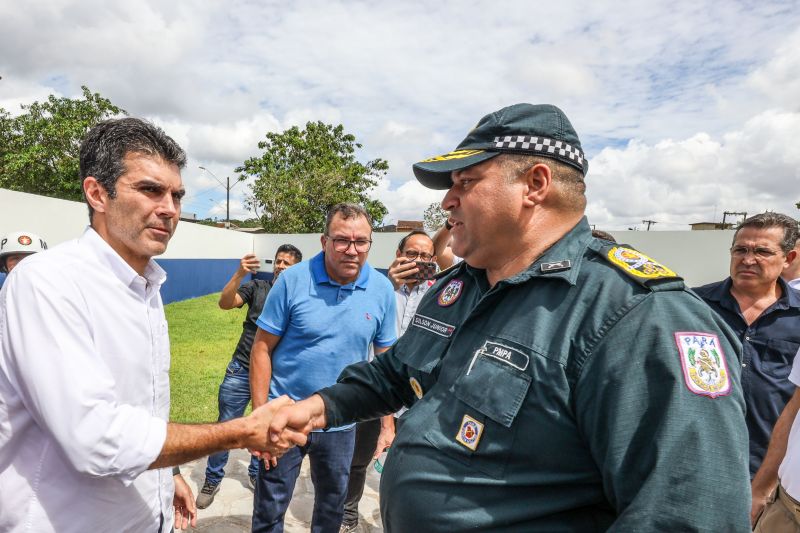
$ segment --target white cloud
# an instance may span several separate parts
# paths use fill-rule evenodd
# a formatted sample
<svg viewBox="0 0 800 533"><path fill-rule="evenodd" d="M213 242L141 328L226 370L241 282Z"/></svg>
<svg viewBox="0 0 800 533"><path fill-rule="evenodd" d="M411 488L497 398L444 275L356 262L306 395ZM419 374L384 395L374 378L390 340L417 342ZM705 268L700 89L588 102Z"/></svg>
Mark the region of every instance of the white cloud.
<svg viewBox="0 0 800 533"><path fill-rule="evenodd" d="M591 161L587 180L590 222L609 229L623 229L647 219L659 222L658 229L687 229L689 223L705 221L720 221L724 211L747 211L751 215L768 209L796 216L795 204L800 198L797 186L800 181L800 148L795 141L800 128L800 113L768 110L746 122L741 129L731 131L716 139L702 132L683 140L665 140L653 145L634 140L623 149L606 148Z"/></svg>
<svg viewBox="0 0 800 533"><path fill-rule="evenodd" d="M622 227L641 217L669 220L699 215L706 219L734 204L752 212L771 203L770 194L791 199L786 183L797 178L788 165L771 166L763 161L794 160L793 149L785 143L760 145L761 139L800 137L790 113L797 112L800 87L800 12L792 2L771 1L748 3L705 0L664 3L567 0L536 5L522 0L491 4L483 2L347 2L315 0L297 3L251 1L172 3L144 0L134 3L111 0L29 0L22 6L13 2L0 3L0 48L3 52L0 106L11 110L50 94L78 96L84 84L134 115L152 118L185 147L191 159L183 176L199 214L205 215L225 192L196 167L201 164L222 178L257 151L256 144L265 134L316 119L341 124L365 146L358 157L388 159L391 170L376 194L390 206L389 219L418 218L439 193L426 191L413 181L411 163L452 149L483 114L515 102L552 102L566 110L592 159L589 180L590 216ZM759 158L744 159L747 144L758 147ZM241 202L248 189L241 184L231 195ZM600 172L618 173L622 178L609 179Z"/></svg>

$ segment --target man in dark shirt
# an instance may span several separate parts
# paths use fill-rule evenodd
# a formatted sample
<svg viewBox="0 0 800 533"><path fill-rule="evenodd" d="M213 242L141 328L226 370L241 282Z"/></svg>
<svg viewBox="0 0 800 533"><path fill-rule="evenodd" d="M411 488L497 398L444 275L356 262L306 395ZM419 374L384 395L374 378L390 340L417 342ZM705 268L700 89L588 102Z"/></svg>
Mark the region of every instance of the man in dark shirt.
<svg viewBox="0 0 800 533"><path fill-rule="evenodd" d="M788 379L794 358L800 346L800 293L791 290L781 276L782 270L795 259L797 251L793 249L798 235L797 222L789 216L767 212L746 219L736 231L731 249L730 278L694 289L727 323L736 333L743 345L742 370L741 381L747 408L746 419L749 433L750 451L750 476L754 476L766 453L773 427L795 387Z"/></svg>
<svg viewBox="0 0 800 533"><path fill-rule="evenodd" d="M275 258L272 281L257 279L241 284L247 275L258 271L260 260L253 254L247 254L241 259L239 267L221 292L219 303L221 309L227 310L248 305L248 310L240 338L219 389L218 397L219 413L219 422L241 416L250 400L249 373L250 353L257 329L256 322L262 310L271 286L283 270L301 261L303 256L300 250L288 243L278 247ZM197 498L197 508L204 509L210 505L219 489L228 457L228 451L209 456L207 464L205 482ZM258 460L253 457L248 468L249 483L252 489L258 470Z"/></svg>

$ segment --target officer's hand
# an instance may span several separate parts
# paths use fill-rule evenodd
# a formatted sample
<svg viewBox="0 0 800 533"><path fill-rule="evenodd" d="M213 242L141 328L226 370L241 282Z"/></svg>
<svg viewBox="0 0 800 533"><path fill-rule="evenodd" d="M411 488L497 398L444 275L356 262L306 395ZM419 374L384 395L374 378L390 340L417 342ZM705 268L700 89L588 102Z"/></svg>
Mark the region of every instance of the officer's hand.
<svg viewBox="0 0 800 533"><path fill-rule="evenodd" d="M300 445L305 444L307 436L313 429L321 429L326 426L324 402L320 396L315 394L306 399L280 409L272 419L269 430L269 441L277 445L282 442L290 441Z"/></svg>
<svg viewBox="0 0 800 533"><path fill-rule="evenodd" d="M388 276L396 290L401 285L411 280L411 277L420 271L416 265L415 261L409 259L404 256L400 256L393 261L388 271Z"/></svg>
<svg viewBox="0 0 800 533"><path fill-rule="evenodd" d="M252 451L262 452L261 457L277 458L281 456L293 446L306 444L306 435L289 435L295 438L271 439L269 433L271 424L281 409L294 403L289 397L284 395L268 402L254 410L245 420L248 425L248 435L243 446Z"/></svg>
<svg viewBox="0 0 800 533"><path fill-rule="evenodd" d="M260 265L260 261L255 254L247 253L240 261L239 270L240 274L244 275L250 273L254 273L258 272Z"/></svg>

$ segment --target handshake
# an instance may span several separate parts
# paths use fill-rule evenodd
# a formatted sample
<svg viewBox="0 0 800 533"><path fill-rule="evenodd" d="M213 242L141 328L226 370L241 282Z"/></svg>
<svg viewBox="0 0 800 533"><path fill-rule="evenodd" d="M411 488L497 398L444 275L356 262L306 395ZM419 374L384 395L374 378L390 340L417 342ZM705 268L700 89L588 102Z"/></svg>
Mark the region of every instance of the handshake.
<svg viewBox="0 0 800 533"><path fill-rule="evenodd" d="M249 435L244 445L252 454L269 462L274 465L278 459L294 446L301 446L306 444L308 434L315 429L323 429L326 425L325 406L321 397L315 394L304 400L296 402L284 395L258 407L245 420L249 426Z"/></svg>

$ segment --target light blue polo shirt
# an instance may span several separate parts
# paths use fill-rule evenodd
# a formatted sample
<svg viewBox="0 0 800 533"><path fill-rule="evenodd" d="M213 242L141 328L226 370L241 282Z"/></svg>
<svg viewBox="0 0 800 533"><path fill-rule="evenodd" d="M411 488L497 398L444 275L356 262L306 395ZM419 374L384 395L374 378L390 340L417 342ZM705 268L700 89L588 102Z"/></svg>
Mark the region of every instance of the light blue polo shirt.
<svg viewBox="0 0 800 533"><path fill-rule="evenodd" d="M355 282L342 285L330 279L325 268L323 251L310 260L304 261L285 270L270 291L257 324L262 329L281 338L272 356L272 375L269 399L285 394L295 400L304 399L321 389L335 383L342 370L350 364L367 360L370 343L379 348L391 346L396 340L395 298L391 281L366 263Z"/></svg>

